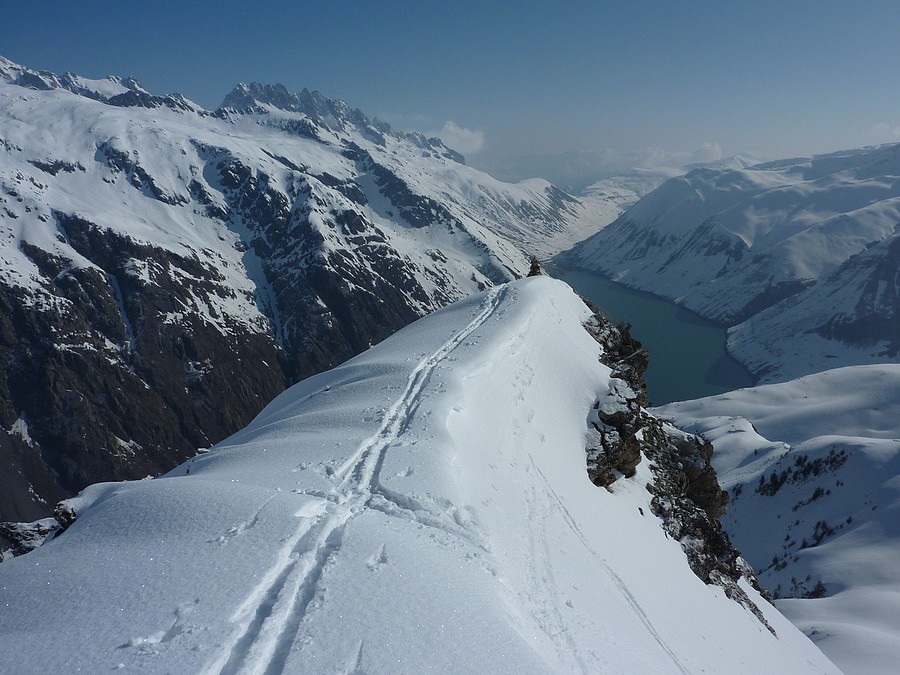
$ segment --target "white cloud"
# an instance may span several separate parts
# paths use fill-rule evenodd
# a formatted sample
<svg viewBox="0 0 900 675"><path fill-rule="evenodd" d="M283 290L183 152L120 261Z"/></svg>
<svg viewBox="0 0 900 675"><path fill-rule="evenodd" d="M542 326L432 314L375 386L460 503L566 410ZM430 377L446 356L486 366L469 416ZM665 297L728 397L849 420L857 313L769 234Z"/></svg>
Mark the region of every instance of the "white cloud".
<svg viewBox="0 0 900 675"><path fill-rule="evenodd" d="M715 142L704 142L700 148L694 151L694 162L700 163L705 162L711 162L721 160L723 157L722 149L720 144Z"/></svg>
<svg viewBox="0 0 900 675"><path fill-rule="evenodd" d="M484 131L468 129L460 126L451 120L447 120L439 131L425 132L428 137L436 136L442 140L446 146L465 155L469 155L477 153L484 147Z"/></svg>
<svg viewBox="0 0 900 675"><path fill-rule="evenodd" d="M477 158L472 165L500 179L512 182L534 177L544 178L565 189L575 192L603 178L624 173L636 168L655 169L683 169L687 166L719 163L725 155L719 142L705 142L693 150L678 150L656 147L621 149L607 147L603 149L541 154L512 154L495 156L485 153Z"/></svg>
<svg viewBox="0 0 900 675"><path fill-rule="evenodd" d="M866 142L874 145L895 142L900 140L900 125L893 125L886 123L881 123L872 126L867 132L866 137Z"/></svg>
<svg viewBox="0 0 900 675"><path fill-rule="evenodd" d="M720 144L716 142L704 142L700 147L691 151L656 148L648 148L642 151L634 153L626 153L625 159L631 166L651 168L660 167L666 167L677 168L693 164L701 164L715 162L723 158L723 152Z"/></svg>

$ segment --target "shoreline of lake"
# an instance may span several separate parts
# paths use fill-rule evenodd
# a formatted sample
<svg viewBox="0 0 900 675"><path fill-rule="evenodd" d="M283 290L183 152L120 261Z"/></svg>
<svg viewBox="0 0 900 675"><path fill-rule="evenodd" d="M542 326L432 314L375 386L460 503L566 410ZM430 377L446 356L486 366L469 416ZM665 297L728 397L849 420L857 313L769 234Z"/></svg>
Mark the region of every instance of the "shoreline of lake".
<svg viewBox="0 0 900 675"><path fill-rule="evenodd" d="M648 394L654 406L676 401L688 400L721 394L732 390L754 386L758 379L727 351L727 327L660 296L616 282L601 274L581 269L569 269L555 262L546 267L551 275L567 283L580 294L590 300L616 323L628 322L631 326L633 336L643 344L649 353L650 363L645 377L648 387Z"/></svg>

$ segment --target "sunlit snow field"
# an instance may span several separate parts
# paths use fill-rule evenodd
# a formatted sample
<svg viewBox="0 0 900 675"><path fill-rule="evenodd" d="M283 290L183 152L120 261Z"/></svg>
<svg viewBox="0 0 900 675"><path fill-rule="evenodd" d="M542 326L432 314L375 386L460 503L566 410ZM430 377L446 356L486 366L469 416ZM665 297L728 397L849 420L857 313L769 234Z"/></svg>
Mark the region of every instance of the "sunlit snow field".
<svg viewBox="0 0 900 675"><path fill-rule="evenodd" d="M757 601L778 638L718 587L704 585L691 571L679 544L668 538L650 510L647 462L610 492L592 485L585 472L584 442L589 410L613 386L608 369L597 361L600 347L581 326L589 311L567 286L546 277L499 287L431 315L331 372L305 380L274 400L248 428L158 480L94 486L81 499L82 515L62 537L0 567L0 651L12 672L289 672L624 672L833 673L837 671L801 633L765 601Z"/></svg>

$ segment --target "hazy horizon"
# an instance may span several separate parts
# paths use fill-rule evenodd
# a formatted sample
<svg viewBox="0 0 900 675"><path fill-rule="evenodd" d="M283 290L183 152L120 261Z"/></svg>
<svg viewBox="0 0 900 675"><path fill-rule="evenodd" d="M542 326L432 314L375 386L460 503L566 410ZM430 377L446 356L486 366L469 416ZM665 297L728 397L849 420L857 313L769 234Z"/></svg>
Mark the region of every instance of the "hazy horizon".
<svg viewBox="0 0 900 675"><path fill-rule="evenodd" d="M463 2L441 7L409 2L311 4L275 1L259 7L231 1L216 3L86 6L21 3L7 8L0 32L0 54L24 66L97 78L109 75L134 76L155 94L178 92L208 108L215 108L237 82L283 83L289 90L316 89L403 129L437 135L467 157L468 163L508 180L540 175L566 187L638 166L677 166L741 154L762 158L785 158L900 141L900 90L897 86L900 46L895 37L900 11L897 0L873 0L859 6L828 0L818 2L769 0L734 7L706 0L678 3L644 0L622 6L601 2L572 2L559 5Z"/></svg>

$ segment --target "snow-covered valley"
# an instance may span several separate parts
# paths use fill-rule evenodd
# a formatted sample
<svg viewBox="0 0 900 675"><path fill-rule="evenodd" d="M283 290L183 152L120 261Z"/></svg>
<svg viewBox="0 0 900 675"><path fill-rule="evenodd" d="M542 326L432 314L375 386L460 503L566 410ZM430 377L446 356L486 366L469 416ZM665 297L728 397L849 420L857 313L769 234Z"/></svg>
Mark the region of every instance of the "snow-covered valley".
<svg viewBox="0 0 900 675"><path fill-rule="evenodd" d="M736 391L722 396L672 404L653 410L689 431L704 434L715 446L713 461L723 485L733 496L723 524L756 570L763 586L773 592L777 606L848 673L894 673L900 658L900 538L900 364L883 364L836 369L781 383Z"/></svg>

